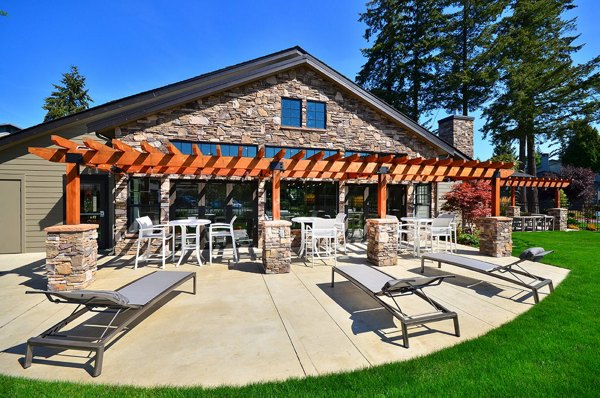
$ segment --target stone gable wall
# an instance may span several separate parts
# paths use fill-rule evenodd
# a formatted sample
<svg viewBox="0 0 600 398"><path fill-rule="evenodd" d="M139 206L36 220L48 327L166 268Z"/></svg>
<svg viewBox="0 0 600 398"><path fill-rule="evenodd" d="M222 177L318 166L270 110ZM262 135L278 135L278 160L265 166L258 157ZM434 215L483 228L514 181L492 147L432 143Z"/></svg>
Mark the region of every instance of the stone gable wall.
<svg viewBox="0 0 600 398"><path fill-rule="evenodd" d="M222 142L245 144L288 146L299 146L343 150L406 153L412 156L434 157L440 151L418 136L407 131L370 107L363 101L347 93L316 72L305 67L300 67L218 94L206 97L177 108L152 115L116 129L116 137L136 146L143 139L160 148L165 140L180 140ZM303 127L299 128L281 126L281 97L303 99ZM306 129L306 99L326 102L327 114L326 129Z"/></svg>

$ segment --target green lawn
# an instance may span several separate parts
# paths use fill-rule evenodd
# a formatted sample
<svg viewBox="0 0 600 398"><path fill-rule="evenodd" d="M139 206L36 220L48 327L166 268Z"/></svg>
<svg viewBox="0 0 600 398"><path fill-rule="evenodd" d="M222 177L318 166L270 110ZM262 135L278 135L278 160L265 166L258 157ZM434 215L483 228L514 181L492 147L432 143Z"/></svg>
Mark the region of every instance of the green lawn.
<svg viewBox="0 0 600 398"><path fill-rule="evenodd" d="M44 382L0 376L0 395L29 397L40 396L142 396L147 397L218 396L354 396L382 397L390 396L518 396L598 396L600 389L600 303L600 233L582 231L574 232L513 233L515 255L526 247L539 246L557 251L546 257L545 262L571 269L569 277L558 286L554 293L532 309L511 322L478 339L466 342L423 358L368 369L356 372L254 385L238 388L166 388L146 389Z"/></svg>

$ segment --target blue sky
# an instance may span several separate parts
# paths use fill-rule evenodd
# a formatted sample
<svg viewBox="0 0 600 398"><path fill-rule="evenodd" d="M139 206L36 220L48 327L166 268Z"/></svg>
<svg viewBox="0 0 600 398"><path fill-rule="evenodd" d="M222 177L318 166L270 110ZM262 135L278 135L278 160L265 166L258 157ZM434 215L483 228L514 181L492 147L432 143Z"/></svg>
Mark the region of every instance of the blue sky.
<svg viewBox="0 0 600 398"><path fill-rule="evenodd" d="M365 1L320 1L306 0L299 2L267 1L154 1L129 0L100 2L96 1L35 1L11 0L0 2L0 8L8 12L10 16L0 18L0 44L3 60L0 64L0 122L8 122L24 128L42 122L45 112L41 107L45 98L71 65L77 65L87 80L87 87L96 105L171 83L297 45L353 80L365 60L359 51L367 45L363 37L365 26L357 20L365 7ZM575 60L585 61L600 53L600 3L596 0L575 0L578 7L571 14L578 17L579 42L587 44ZM476 131L475 156L485 160L491 155L492 147ZM479 129L484 124L476 112L475 128ZM435 121L447 115L441 111L434 115Z"/></svg>

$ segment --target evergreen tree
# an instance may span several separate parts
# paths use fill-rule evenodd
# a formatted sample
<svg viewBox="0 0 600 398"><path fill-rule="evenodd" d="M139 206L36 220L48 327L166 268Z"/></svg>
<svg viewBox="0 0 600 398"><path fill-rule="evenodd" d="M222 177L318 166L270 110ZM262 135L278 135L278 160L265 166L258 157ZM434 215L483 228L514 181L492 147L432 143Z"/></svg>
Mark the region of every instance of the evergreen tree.
<svg viewBox="0 0 600 398"><path fill-rule="evenodd" d="M598 113L600 104L594 96L598 87L600 56L586 63L574 66L571 56L583 46L574 44L577 36L570 35L575 29L575 19L563 20L564 12L574 7L571 0L512 0L510 14L500 22L498 34L494 46L498 50L500 78L495 98L485 110L486 123L484 127L484 135L503 140L519 139L519 155L521 163L526 161L526 172L536 176L535 147L537 135L549 141L560 137L569 122L582 116ZM530 199L532 211L537 212L537 190L533 188Z"/></svg>
<svg viewBox="0 0 600 398"><path fill-rule="evenodd" d="M78 68L71 65L70 72L64 73L60 85L53 84L55 89L50 96L46 98L43 107L47 112L44 118L44 122L56 119L74 113L85 110L89 108L89 102L93 102L85 86L85 77L79 74Z"/></svg>
<svg viewBox="0 0 600 398"><path fill-rule="evenodd" d="M372 0L367 3L367 9L359 18L368 26L364 36L367 41L373 41L372 47L361 50L367 61L357 76L357 82L417 122L421 117L425 117L440 106L435 94L435 89L438 83L437 74L441 61L442 30L445 24L444 1L430 0Z"/></svg>
<svg viewBox="0 0 600 398"><path fill-rule="evenodd" d="M573 166L592 169L595 173L600 173L600 134L596 128L592 127L588 121L584 120L580 120L570 123L570 132L568 140L562 151L561 161L565 165L571 165Z"/></svg>
<svg viewBox="0 0 600 398"><path fill-rule="evenodd" d="M442 102L442 106L451 113L457 110L466 116L472 111L478 108L489 99L490 89L497 78L497 73L494 64L494 50L490 45L494 38L496 24L500 16L507 5L507 0L498 1L476 0L452 0L448 9L452 11L447 15L446 28L444 33L443 60L441 74L442 78L439 87L439 97Z"/></svg>
<svg viewBox="0 0 600 398"><path fill-rule="evenodd" d="M508 141L500 141L495 143L494 144L494 150L492 156L489 160L492 161L498 161L515 163L513 169L518 170L518 164L517 159L514 148L512 142Z"/></svg>

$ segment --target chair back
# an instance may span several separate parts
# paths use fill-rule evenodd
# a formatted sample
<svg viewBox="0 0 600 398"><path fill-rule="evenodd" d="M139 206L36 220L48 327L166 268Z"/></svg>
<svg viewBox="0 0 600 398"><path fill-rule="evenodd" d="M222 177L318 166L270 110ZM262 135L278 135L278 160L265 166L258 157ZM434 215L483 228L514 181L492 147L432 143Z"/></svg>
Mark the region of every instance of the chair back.
<svg viewBox="0 0 600 398"><path fill-rule="evenodd" d="M385 219L386 218L388 220L392 220L396 222L399 222L398 218L396 216L392 215L386 215Z"/></svg>
<svg viewBox="0 0 600 398"><path fill-rule="evenodd" d="M312 224L312 228L315 229L333 229L335 225L336 220L334 219L315 219Z"/></svg>
<svg viewBox="0 0 600 398"><path fill-rule="evenodd" d="M237 217L235 214L230 221L229 225L230 224L233 228L234 221L238 218Z"/></svg>
<svg viewBox="0 0 600 398"><path fill-rule="evenodd" d="M136 221L138 225L139 231L139 235L142 236L144 235L145 231L142 230L152 228L153 224L152 220L148 216L144 216L142 217L136 218Z"/></svg>
<svg viewBox="0 0 600 398"><path fill-rule="evenodd" d="M345 213L339 213L336 215L335 222L337 224L343 224L345 223L346 215Z"/></svg>
<svg viewBox="0 0 600 398"><path fill-rule="evenodd" d="M450 218L455 219L456 217L456 215L452 213L440 213L438 216L438 218Z"/></svg>
<svg viewBox="0 0 600 398"><path fill-rule="evenodd" d="M445 217L438 217L434 219L433 218L431 225L432 228L449 228L453 220L453 218Z"/></svg>

